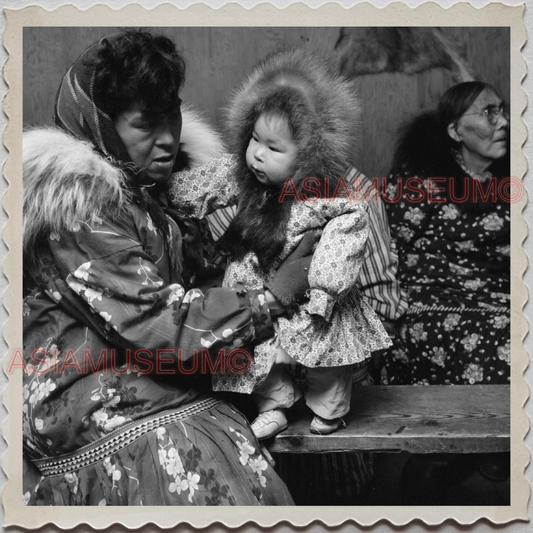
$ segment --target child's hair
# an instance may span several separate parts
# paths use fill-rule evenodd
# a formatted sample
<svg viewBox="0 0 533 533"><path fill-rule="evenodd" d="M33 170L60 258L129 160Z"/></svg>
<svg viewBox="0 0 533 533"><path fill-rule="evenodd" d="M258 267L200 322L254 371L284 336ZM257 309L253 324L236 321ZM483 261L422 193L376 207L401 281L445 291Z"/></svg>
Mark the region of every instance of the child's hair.
<svg viewBox="0 0 533 533"><path fill-rule="evenodd" d="M294 127L291 125L290 116L284 109L268 109L256 116L254 123L254 127L260 117L263 117L267 124L276 131L279 131L284 129L288 130L291 136L293 142L296 142L296 137L294 131Z"/></svg>
<svg viewBox="0 0 533 533"><path fill-rule="evenodd" d="M241 190L238 212L218 245L236 259L241 259L248 251L254 251L263 269L271 267L284 248L288 221L295 195L284 195L284 201L279 201L281 189L261 184L246 166L246 152L257 119L262 115L285 117L297 149L293 185L300 199L305 178L316 178L322 187L313 182L312 187L322 191L325 178L329 178L331 185L328 190L335 190L335 182L344 175L353 156L361 109L353 84L331 69L325 60L304 49L295 50L270 56L258 65L235 93L228 107L227 117L230 145L238 157L237 177ZM306 191L307 198L312 195Z"/></svg>

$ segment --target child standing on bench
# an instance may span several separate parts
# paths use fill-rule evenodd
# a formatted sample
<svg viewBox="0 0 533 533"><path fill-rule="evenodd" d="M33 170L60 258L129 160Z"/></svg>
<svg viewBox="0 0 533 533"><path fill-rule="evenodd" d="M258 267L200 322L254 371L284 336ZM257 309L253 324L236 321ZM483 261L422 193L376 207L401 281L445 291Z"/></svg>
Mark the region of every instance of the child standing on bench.
<svg viewBox="0 0 533 533"><path fill-rule="evenodd" d="M349 412L352 386L352 365L370 357L372 351L388 347L391 343L379 319L355 287L368 233L367 207L345 177L360 116L360 106L351 83L332 71L324 61L303 49L272 56L257 66L235 94L229 106L228 123L237 162L221 161L188 177L198 190L209 188L218 192L216 208L236 193L238 197L238 212L218 244L230 258L223 284L227 286L243 286L247 289L268 287L277 268L309 232L322 232L309 271L310 288L306 302L287 301L282 294L272 291L284 305L291 307L289 316L277 318L275 339L255 345L253 366L244 374L217 373L213 377L213 388L217 390L251 393L260 413L251 426L259 440L274 436L288 426L285 410L293 405L302 394L291 378L287 366L295 361L307 367L305 401L315 415L309 430L316 434L331 434L345 424L342 417ZM177 205L184 199L170 190L170 197ZM172 189L184 192L183 182ZM228 181L222 186L218 185L222 175ZM233 179L237 185L234 190L228 185Z"/></svg>

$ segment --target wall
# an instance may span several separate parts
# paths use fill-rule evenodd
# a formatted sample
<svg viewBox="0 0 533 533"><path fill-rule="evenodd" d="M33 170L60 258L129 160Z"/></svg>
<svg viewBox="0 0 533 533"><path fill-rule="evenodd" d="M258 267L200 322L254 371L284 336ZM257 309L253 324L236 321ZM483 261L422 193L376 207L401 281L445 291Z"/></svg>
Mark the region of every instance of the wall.
<svg viewBox="0 0 533 533"><path fill-rule="evenodd" d="M268 53L294 46L305 45L321 50L325 55L332 55L340 32L339 28L172 28L153 28L172 38L184 53L188 64L188 75L182 98L200 108L218 127L222 126L223 106L230 91L253 65ZM443 92L457 81L447 69L434 68L420 74L384 73L358 76L356 83L364 108L364 120L358 143L357 164L362 171L372 177L385 175L389 169L398 127L412 115L434 106ZM74 60L86 47L117 28L28 28L24 29L23 104L24 126L48 124L52 123L54 98L61 78ZM456 44L476 77L494 84L508 102L510 89L510 67L509 63L510 43L508 28L444 28L445 35Z"/></svg>

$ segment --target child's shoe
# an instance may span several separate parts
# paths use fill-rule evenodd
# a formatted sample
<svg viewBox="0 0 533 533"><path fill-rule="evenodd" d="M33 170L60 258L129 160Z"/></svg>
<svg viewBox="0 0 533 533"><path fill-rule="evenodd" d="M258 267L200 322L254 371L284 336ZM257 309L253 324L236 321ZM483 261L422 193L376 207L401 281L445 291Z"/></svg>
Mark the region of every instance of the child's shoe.
<svg viewBox="0 0 533 533"><path fill-rule="evenodd" d="M342 418L336 418L328 420L316 415L313 419L310 425L310 429L311 433L321 435L327 435L335 432L342 427L346 427L346 424Z"/></svg>
<svg viewBox="0 0 533 533"><path fill-rule="evenodd" d="M251 427L258 440L262 440L267 439L276 435L288 427L288 422L283 409L274 409L259 414L259 415L252 424Z"/></svg>

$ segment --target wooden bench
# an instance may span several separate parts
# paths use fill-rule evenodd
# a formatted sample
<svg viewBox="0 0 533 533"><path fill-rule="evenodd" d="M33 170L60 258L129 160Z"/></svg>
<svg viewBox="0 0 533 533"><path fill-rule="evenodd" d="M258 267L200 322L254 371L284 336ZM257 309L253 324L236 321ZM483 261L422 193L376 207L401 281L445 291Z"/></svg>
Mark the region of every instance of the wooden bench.
<svg viewBox="0 0 533 533"><path fill-rule="evenodd" d="M288 411L290 428L264 443L269 451L275 453L323 453L353 451L395 452L406 451L414 453L469 453L502 452L510 450L510 385L473 385L469 386L357 386L353 390L351 411L345 419L348 426L329 436L312 435L308 429L313 414L306 406L300 403Z"/></svg>

